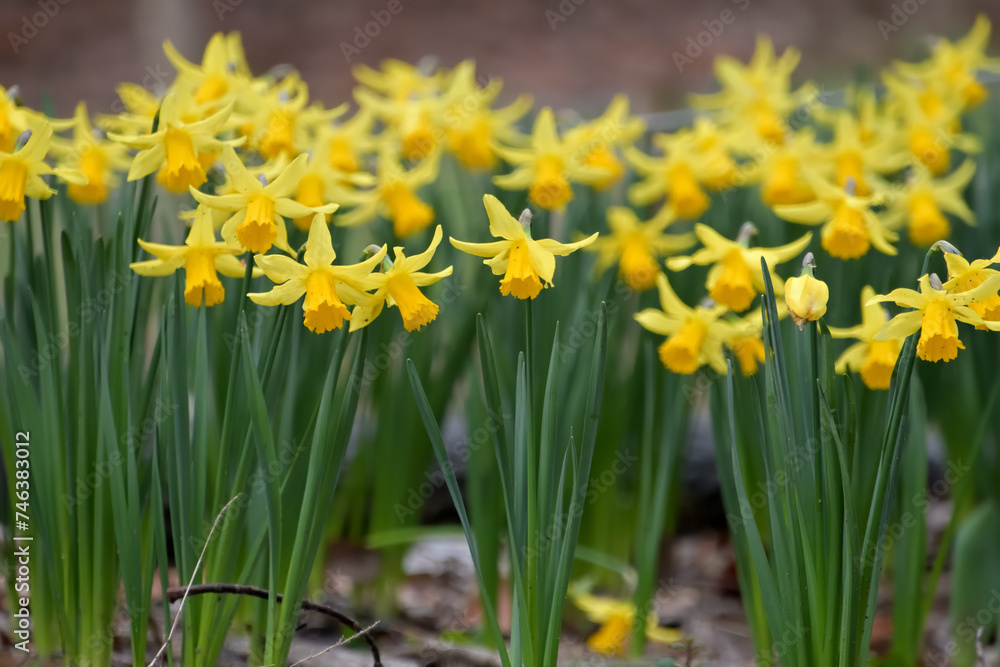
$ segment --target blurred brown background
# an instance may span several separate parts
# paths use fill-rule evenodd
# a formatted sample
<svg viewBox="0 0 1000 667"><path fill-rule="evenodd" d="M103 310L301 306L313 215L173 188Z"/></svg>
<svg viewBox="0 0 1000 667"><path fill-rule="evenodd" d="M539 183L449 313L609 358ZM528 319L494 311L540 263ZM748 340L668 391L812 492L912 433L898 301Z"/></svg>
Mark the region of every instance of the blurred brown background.
<svg viewBox="0 0 1000 667"><path fill-rule="evenodd" d="M530 92L540 104L573 105L590 116L618 91L630 93L636 110L649 111L682 106L685 93L710 91L712 57L725 53L745 59L752 53L756 33L770 33L779 48L796 44L804 54L798 73L832 87L845 82L862 64L880 68L895 58L917 57L933 33L954 37L966 33L977 12L985 12L1000 27L1000 4L994 0L851 0L836 2L795 2L791 0L714 0L707 2L616 0L363 0L0 0L0 85L20 85L26 104L39 105L43 95L51 95L59 114L69 114L78 98L88 101L93 112L109 109L118 81L135 81L151 88L168 81L173 72L160 47L167 37L190 59L196 60L212 32L240 30L250 64L256 74L283 62L299 68L315 96L331 106L350 97L352 63L376 64L387 56L414 62L430 54L447 66L469 57L476 59L481 75L503 77L507 94Z"/></svg>

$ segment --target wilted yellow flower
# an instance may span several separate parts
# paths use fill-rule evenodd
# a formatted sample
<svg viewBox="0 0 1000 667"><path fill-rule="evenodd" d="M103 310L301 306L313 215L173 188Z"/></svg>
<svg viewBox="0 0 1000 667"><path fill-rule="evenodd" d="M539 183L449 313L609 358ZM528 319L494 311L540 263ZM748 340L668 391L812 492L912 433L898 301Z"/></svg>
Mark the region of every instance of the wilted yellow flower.
<svg viewBox="0 0 1000 667"><path fill-rule="evenodd" d="M488 215L490 234L503 240L485 243L471 243L449 238L453 246L466 253L487 258L484 263L492 269L494 275L503 275L500 284L501 294L514 296L519 299L534 299L544 287L551 287L556 264L555 255L565 256L594 242L598 233L575 243L564 244L551 239L533 239L530 235L530 212L526 209L520 220L515 220L495 196L485 195L483 201Z"/></svg>
<svg viewBox="0 0 1000 667"><path fill-rule="evenodd" d="M236 193L212 196L191 188L191 194L200 203L214 209L233 213L223 226L222 235L227 241L255 253L266 253L273 245L290 254L294 254L287 242L287 230L283 217L296 218L317 213L330 214L337 210L337 203L311 207L305 206L290 198L297 188L306 168L307 154L302 154L285 167L272 182L266 183L250 174L231 146L226 145L223 151L223 163Z"/></svg>
<svg viewBox="0 0 1000 667"><path fill-rule="evenodd" d="M987 328L994 331L1000 330L1000 322L986 321L969 306L997 293L1000 288L1000 274L991 276L973 289L957 293L950 293L943 290L935 274L921 276L918 291L898 287L887 295L878 295L867 303L893 302L900 306L914 309L895 316L879 330L873 340L880 341L904 338L920 330L920 336L917 346L917 353L920 358L930 362L950 361L956 358L958 349L965 349L960 339L956 322L962 322Z"/></svg>
<svg viewBox="0 0 1000 667"><path fill-rule="evenodd" d="M352 315L345 305L373 306L376 300L366 291L379 287L378 282L372 278L371 271L385 258L386 250L385 245L369 259L355 265L333 266L336 257L328 227L322 214L317 214L312 221L304 255L304 264L283 255L255 255L255 261L264 273L276 286L267 293L249 293L249 298L257 304L271 306L292 304L303 296L304 325L316 334L340 328L345 320L352 320Z"/></svg>
<svg viewBox="0 0 1000 667"><path fill-rule="evenodd" d="M814 266L812 253L808 253L803 261L802 275L790 278L785 282L784 293L785 302L790 314L800 330L805 323L818 320L825 314L829 297L829 289L826 283L815 278L812 270Z"/></svg>
<svg viewBox="0 0 1000 667"><path fill-rule="evenodd" d="M495 176L492 181L501 188L515 190L528 189L529 199L535 204L548 210L562 210L573 197L570 181L592 184L610 176L612 171L606 168L588 165L583 162L584 152L576 141L559 138L552 110L547 107L540 111L535 120L529 148L496 147L496 152L508 162L516 166L512 173Z"/></svg>
<svg viewBox="0 0 1000 667"><path fill-rule="evenodd" d="M661 360L670 371L680 374L692 374L707 362L719 374L726 374L726 363L723 351L723 343L732 333L720 319L727 309L721 305L700 305L696 308L690 308L679 299L670 286L666 276L661 273L657 278L661 310L649 308L636 314L635 318L643 328L657 334L668 336L667 340L658 348Z"/></svg>
<svg viewBox="0 0 1000 667"><path fill-rule="evenodd" d="M212 224L211 213L207 207L201 206L196 211L193 224L183 246L173 246L147 242L139 239L139 245L157 259L131 263L130 267L135 273L145 276L163 276L172 274L182 266L185 271L185 303L198 307L203 303L209 307L222 302L224 298L224 288L216 272L230 277L239 278L245 276L245 266L234 256L242 251L239 247L216 240ZM255 269L255 276L261 273Z"/></svg>
<svg viewBox="0 0 1000 667"><path fill-rule="evenodd" d="M232 108L232 102L206 119L190 123L183 121L176 93L168 93L161 104L157 131L138 135L128 135L109 133L109 138L140 150L133 160L128 176L128 181L133 181L157 171L157 180L169 191L178 193L187 191L189 187L198 187L207 181L205 168L226 145L238 145L243 140L223 141L216 138L229 118Z"/></svg>
<svg viewBox="0 0 1000 667"><path fill-rule="evenodd" d="M839 357L834 365L837 373L852 371L860 373L862 380L867 387L874 390L882 390L889 389L892 374L901 346L899 339L876 340L875 336L890 318L882 305L872 301L876 295L872 286L865 286L861 291L862 314L862 323L856 326L847 328L829 327L832 338L857 338L857 342L848 347Z"/></svg>
<svg viewBox="0 0 1000 667"><path fill-rule="evenodd" d="M372 306L357 306L352 313L350 331L366 326L379 316L385 304L397 307L403 320L404 328L408 331L418 330L435 319L440 307L429 299L418 289L439 281L452 274L452 266L435 273L425 273L420 271L430 262L442 238L442 228L438 224L428 249L411 257L406 257L403 247L394 247L394 260L383 259L384 272L374 273L370 276L372 283L377 285L373 296L375 300Z"/></svg>
<svg viewBox="0 0 1000 667"><path fill-rule="evenodd" d="M606 213L611 235L599 237L587 250L599 253L595 271L602 272L618 263L620 277L632 290L639 291L649 289L655 285L656 276L661 272L658 258L686 249L695 243L693 234L665 234L663 230L673 222L673 218L661 215L647 222L640 222L634 211L625 207L609 207Z"/></svg>
<svg viewBox="0 0 1000 667"><path fill-rule="evenodd" d="M692 265L713 265L707 279L706 286L712 299L736 312L742 312L750 306L756 295L765 291L761 259L766 259L777 294L781 294L779 280L773 269L775 265L791 260L805 249L813 237L810 233L789 244L773 248L748 248L750 238L757 230L751 223L745 223L735 241L728 240L710 227L699 223L695 227L695 233L704 247L690 256L673 257L666 264L671 271L680 271Z"/></svg>
<svg viewBox="0 0 1000 667"><path fill-rule="evenodd" d="M905 222L910 240L917 246L927 247L938 241L948 239L952 228L944 213L951 213L970 225L975 225L975 216L965 201L962 193L974 175L976 167L972 160L967 160L952 173L940 179L935 179L930 169L920 163L914 164L903 188L895 191L888 210L884 216L884 223L890 227L896 227Z"/></svg>

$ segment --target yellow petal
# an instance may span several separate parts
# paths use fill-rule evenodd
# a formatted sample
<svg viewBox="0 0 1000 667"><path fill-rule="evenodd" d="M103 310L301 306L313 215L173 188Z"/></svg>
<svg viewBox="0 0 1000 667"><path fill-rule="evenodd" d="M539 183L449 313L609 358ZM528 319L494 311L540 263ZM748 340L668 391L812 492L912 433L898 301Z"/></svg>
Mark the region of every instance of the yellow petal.
<svg viewBox="0 0 1000 667"><path fill-rule="evenodd" d="M537 240L537 244L546 251L555 255L565 256L579 249L590 245L598 238L599 233L595 232L594 234L579 241L570 243L561 243L552 239L545 238Z"/></svg>
<svg viewBox="0 0 1000 667"><path fill-rule="evenodd" d="M309 271L308 267L304 266L293 259L289 257L281 255L255 255L254 261L271 281L277 283L282 283L295 278L304 279Z"/></svg>
<svg viewBox="0 0 1000 667"><path fill-rule="evenodd" d="M336 259L336 254L332 246L332 239L329 227L326 222L324 214L318 213L313 216L308 236L304 258L306 265L312 267L322 267L329 266Z"/></svg>
<svg viewBox="0 0 1000 667"><path fill-rule="evenodd" d="M267 306L287 305L296 302L306 291L304 280L290 280L280 285L276 285L273 289L268 292L262 293L249 293L248 296L254 303Z"/></svg>
<svg viewBox="0 0 1000 667"><path fill-rule="evenodd" d="M449 236L450 243L457 249L463 252L477 256L484 257L495 257L510 247L510 241L499 241L483 243L474 243L459 241Z"/></svg>
<svg viewBox="0 0 1000 667"><path fill-rule="evenodd" d="M538 241L531 239L527 239L527 248L531 264L538 276L546 286L551 286L556 263L554 255L543 248Z"/></svg>
<svg viewBox="0 0 1000 667"><path fill-rule="evenodd" d="M510 240L525 238L525 231L519 221L514 218L497 198L488 194L482 198L488 215L490 233L495 237Z"/></svg>
<svg viewBox="0 0 1000 667"><path fill-rule="evenodd" d="M810 203L800 204L777 205L772 207L773 210L780 218L793 222L804 224L819 224L825 222L832 217L833 213L829 205L823 202L818 201Z"/></svg>
<svg viewBox="0 0 1000 667"><path fill-rule="evenodd" d="M899 338L904 338L912 334L921 328L921 322L923 314L922 310L914 310L897 315L879 329L875 335L873 340L881 341Z"/></svg>
<svg viewBox="0 0 1000 667"><path fill-rule="evenodd" d="M158 259L136 262L129 265L131 270L140 275L147 276L164 276L173 274L179 268L183 266L184 262L183 253L175 259L169 261L165 261Z"/></svg>
<svg viewBox="0 0 1000 667"><path fill-rule="evenodd" d="M654 333L662 335L672 335L680 326L680 321L669 317L661 311L649 308L639 312L634 316L636 321L644 328Z"/></svg>

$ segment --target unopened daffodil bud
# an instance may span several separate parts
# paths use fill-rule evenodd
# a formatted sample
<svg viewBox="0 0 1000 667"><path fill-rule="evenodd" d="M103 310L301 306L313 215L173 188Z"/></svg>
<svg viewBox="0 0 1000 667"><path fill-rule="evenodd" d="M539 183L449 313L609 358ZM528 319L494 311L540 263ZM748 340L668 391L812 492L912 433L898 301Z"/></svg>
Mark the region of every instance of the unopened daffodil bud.
<svg viewBox="0 0 1000 667"><path fill-rule="evenodd" d="M817 320L825 314L829 295L829 290L827 284L815 278L812 272L815 266L813 253L807 253L803 261L803 268L800 276L788 279L785 284L785 300L790 314L800 330L805 323Z"/></svg>

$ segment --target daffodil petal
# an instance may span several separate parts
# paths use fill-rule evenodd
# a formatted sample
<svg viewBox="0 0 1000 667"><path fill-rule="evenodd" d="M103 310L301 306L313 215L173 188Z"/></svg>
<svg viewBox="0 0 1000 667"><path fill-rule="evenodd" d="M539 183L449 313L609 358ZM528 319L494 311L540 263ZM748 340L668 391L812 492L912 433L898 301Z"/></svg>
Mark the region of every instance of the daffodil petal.
<svg viewBox="0 0 1000 667"><path fill-rule="evenodd" d="M450 243L457 249L468 254L483 257L493 257L500 254L509 247L510 241L499 241L483 243L474 243L459 241L449 236Z"/></svg>
<svg viewBox="0 0 1000 667"><path fill-rule="evenodd" d="M267 306L288 305L297 301L306 291L305 283L301 280L291 280L280 285L276 285L272 290L264 293L249 293L248 296L255 304Z"/></svg>
<svg viewBox="0 0 1000 667"><path fill-rule="evenodd" d="M492 236L509 240L514 240L526 237L524 229L518 221L514 218L497 198L488 194L483 196L483 201L489 220L489 228Z"/></svg>

